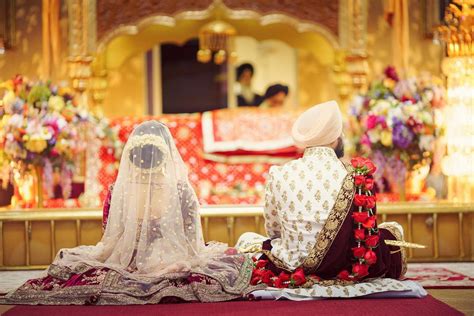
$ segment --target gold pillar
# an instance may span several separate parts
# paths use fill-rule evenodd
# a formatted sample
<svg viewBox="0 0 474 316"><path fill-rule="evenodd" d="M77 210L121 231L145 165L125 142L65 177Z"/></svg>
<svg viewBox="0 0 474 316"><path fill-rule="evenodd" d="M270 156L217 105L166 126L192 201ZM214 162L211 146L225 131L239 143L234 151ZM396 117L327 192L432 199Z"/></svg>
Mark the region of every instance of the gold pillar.
<svg viewBox="0 0 474 316"><path fill-rule="evenodd" d="M69 64L69 76L71 80L73 88L78 92L81 106L87 107L88 105L86 92L92 73L91 65L96 46L96 0L68 0L69 32L69 56L68 60Z"/></svg>
<svg viewBox="0 0 474 316"><path fill-rule="evenodd" d="M339 23L339 30L341 46L344 54L340 56L344 56L337 67L339 69L340 97L347 100L351 94L362 92L367 88L367 80L369 68L367 60L368 58L366 45L368 6L367 1L361 0L340 0ZM350 78L350 93L347 88L348 78Z"/></svg>

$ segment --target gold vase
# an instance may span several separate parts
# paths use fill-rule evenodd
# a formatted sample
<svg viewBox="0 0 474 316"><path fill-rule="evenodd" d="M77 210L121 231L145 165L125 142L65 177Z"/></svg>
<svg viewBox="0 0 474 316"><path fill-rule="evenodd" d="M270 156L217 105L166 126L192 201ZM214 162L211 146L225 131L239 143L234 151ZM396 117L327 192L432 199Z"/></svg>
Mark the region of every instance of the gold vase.
<svg viewBox="0 0 474 316"><path fill-rule="evenodd" d="M13 207L30 208L35 207L39 208L43 207L43 194L42 171L42 167L29 164L26 166L18 162L13 168L14 196L11 203Z"/></svg>

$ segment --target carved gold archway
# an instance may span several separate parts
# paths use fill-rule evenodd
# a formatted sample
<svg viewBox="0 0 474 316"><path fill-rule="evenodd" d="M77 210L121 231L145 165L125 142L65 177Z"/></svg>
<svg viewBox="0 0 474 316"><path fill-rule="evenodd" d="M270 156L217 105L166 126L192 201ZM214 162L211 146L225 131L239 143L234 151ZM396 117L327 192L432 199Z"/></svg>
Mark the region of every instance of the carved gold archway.
<svg viewBox="0 0 474 316"><path fill-rule="evenodd" d="M95 31L95 16L96 0L69 0L70 24L70 59L71 69L70 76L75 87L81 91L88 90L95 106L102 103L107 85L107 71L119 68L130 56L149 50L156 44L165 42L181 44L193 37L197 37L200 27L212 20L219 18L231 24L236 28L238 35L250 36L258 40L273 39L281 40L293 47L311 52L322 65L333 67L335 76L333 76L335 83L339 89L339 96L343 98L348 95L352 83L349 74L351 67L346 67L346 56L351 55L350 63L359 62L360 58L364 59L365 39L365 20L366 8L361 0L340 0L340 33L338 37L324 26L314 22L302 21L281 13L268 14L264 15L252 10L234 10L227 7L219 0L215 0L207 9L199 11L186 11L171 15L156 15L139 20L132 24L121 26L107 33L97 43ZM361 73L361 69L356 69L356 73ZM354 64L351 69L354 73Z"/></svg>

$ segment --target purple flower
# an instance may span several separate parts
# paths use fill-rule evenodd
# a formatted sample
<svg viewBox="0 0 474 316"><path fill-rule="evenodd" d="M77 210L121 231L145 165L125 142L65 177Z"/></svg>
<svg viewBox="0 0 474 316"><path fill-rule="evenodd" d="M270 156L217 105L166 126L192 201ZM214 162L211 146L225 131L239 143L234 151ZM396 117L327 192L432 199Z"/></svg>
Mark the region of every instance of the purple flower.
<svg viewBox="0 0 474 316"><path fill-rule="evenodd" d="M384 73L386 77L391 79L397 82L399 81L399 78L397 73L394 67L392 66L388 66L384 71Z"/></svg>
<svg viewBox="0 0 474 316"><path fill-rule="evenodd" d="M395 118L394 119L394 124L393 128L392 137L394 145L402 149L407 149L410 145L414 139L414 135L412 131L404 124L399 120Z"/></svg>

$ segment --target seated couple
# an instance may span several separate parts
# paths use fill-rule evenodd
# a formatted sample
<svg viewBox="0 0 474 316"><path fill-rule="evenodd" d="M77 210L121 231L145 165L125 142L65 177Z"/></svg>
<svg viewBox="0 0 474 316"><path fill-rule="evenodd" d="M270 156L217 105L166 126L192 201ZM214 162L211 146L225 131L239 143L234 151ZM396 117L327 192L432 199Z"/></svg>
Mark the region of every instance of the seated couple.
<svg viewBox="0 0 474 316"><path fill-rule="evenodd" d="M345 165L338 159L343 155L341 114L335 101L313 107L302 114L295 123L292 132L296 145L305 148L304 157L270 169L265 195L265 224L268 238L248 232L241 237L236 248L230 248L225 244L214 242L206 244L203 239L198 200L188 181L186 169L167 127L156 121L145 122L136 127L127 142L122 155L117 179L104 208L107 220L103 237L97 245L60 250L55 259L42 278L31 280L1 298L0 302L10 304L148 304L164 302L195 301L207 302L246 299L253 291L267 288L310 287L315 284L357 285L361 281L376 278L402 278L405 270L404 249L387 245L384 240L401 240L402 232L397 224L377 225L375 200L372 175L376 168L368 159L353 159L351 165Z"/></svg>

